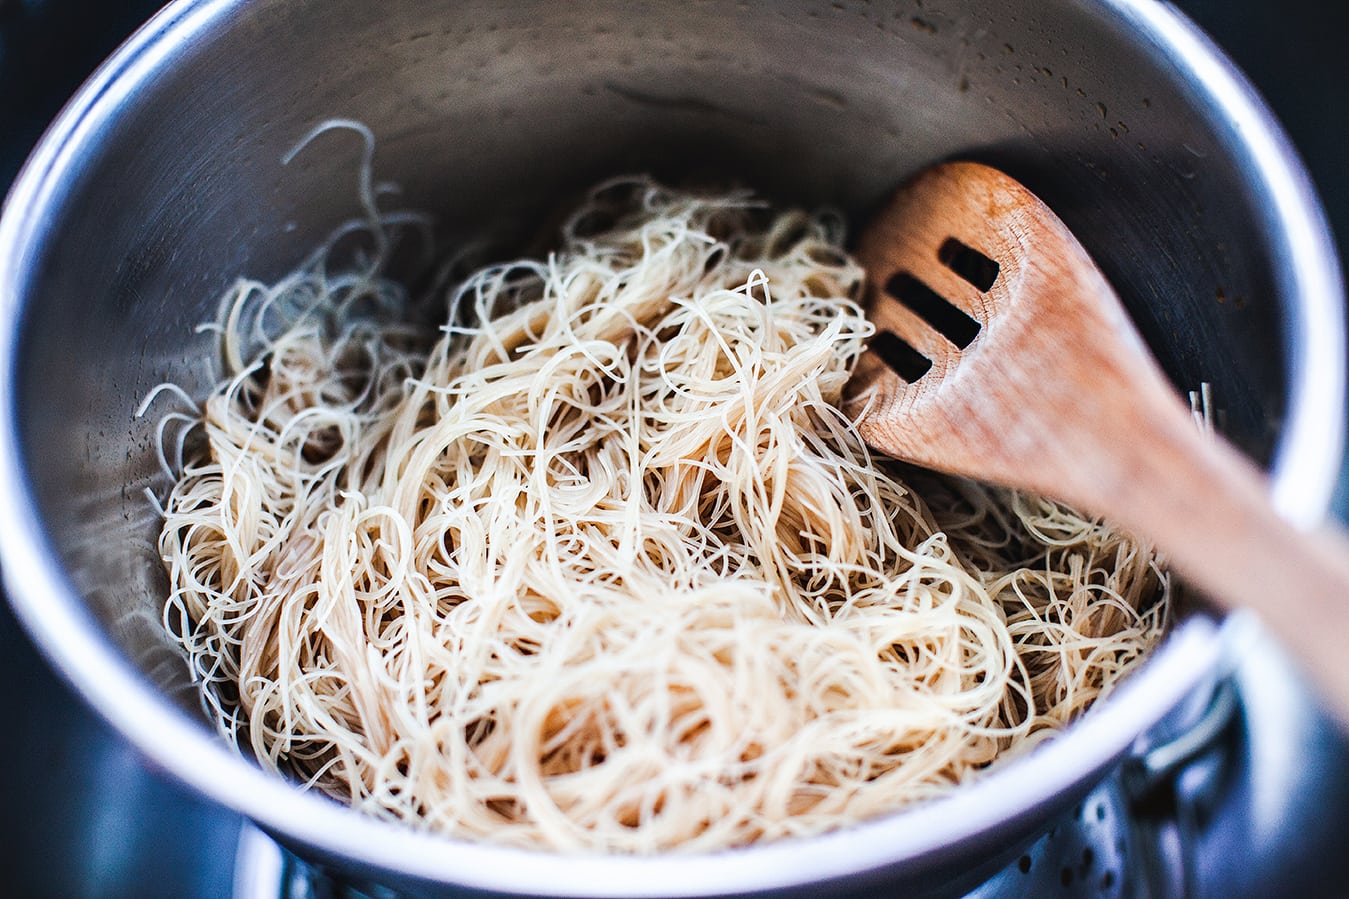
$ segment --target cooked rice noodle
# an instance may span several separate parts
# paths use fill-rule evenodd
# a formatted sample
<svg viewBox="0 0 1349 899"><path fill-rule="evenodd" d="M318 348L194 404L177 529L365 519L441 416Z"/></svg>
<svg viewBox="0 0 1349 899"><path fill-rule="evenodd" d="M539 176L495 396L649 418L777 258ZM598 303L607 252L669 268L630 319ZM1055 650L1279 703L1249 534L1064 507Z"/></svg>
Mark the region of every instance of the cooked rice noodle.
<svg viewBox="0 0 1349 899"><path fill-rule="evenodd" d="M770 211L746 193L684 193L638 177L600 185L567 221L555 253L479 270L450 293L447 323L434 346L397 315L407 298L384 269L402 224L377 215L343 233L371 238L372 259L337 270L324 249L275 286L242 281L227 299L219 325L223 379L194 412L191 439L163 444L176 478L159 543L171 584L164 624L183 645L219 726L264 763L369 813L449 835L534 848L637 853L708 850L833 829L935 797L1060 729L1115 684L1160 638L1169 582L1150 549L1107 525L1040 498L915 471L871 455L837 404L872 329L857 304L864 273L842 250L842 224L831 215Z"/></svg>

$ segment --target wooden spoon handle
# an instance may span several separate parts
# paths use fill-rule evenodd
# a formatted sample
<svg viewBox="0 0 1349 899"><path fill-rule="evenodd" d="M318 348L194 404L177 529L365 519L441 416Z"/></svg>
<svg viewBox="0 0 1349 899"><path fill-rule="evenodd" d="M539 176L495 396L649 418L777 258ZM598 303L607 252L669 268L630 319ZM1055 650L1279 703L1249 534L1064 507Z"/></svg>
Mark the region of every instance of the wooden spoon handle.
<svg viewBox="0 0 1349 899"><path fill-rule="evenodd" d="M1265 479L1258 469L1228 444L1192 432L1167 442L1170 457L1111 503L1122 524L1148 533L1170 560L1172 567L1219 606L1253 609L1291 653L1343 726L1349 727L1349 534L1332 522L1310 531L1297 528L1274 510Z"/></svg>

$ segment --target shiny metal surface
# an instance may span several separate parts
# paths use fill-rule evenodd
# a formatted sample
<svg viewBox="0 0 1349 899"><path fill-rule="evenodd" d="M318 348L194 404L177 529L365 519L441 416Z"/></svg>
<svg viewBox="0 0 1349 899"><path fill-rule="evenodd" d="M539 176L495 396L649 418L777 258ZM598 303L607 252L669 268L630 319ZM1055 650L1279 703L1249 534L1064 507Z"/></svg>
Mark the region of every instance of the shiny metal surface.
<svg viewBox="0 0 1349 899"><path fill-rule="evenodd" d="M709 857L642 859L559 858L437 841L376 823L276 783L236 757L196 719L183 668L158 631L154 520L140 489L155 482L150 426L130 415L143 394L166 376L201 384L205 342L191 327L213 316L216 294L236 273L276 276L354 208L354 148L334 137L287 170L278 159L312 123L331 115L361 117L379 134L378 176L404 184L403 202L439 212L446 235L491 233L518 240L561 194L615 168L728 171L791 200L834 203L859 216L907 171L946 155L972 156L1002 165L1050 201L1102 263L1179 385L1215 381L1231 434L1274 467L1284 509L1310 520L1323 514L1339 453L1343 375L1339 277L1317 207L1280 134L1229 66L1168 8L1151 3L838 4L746 2L679 5L243 2L175 3L101 71L54 126L17 183L0 224L1 523L6 584L25 623L75 685L154 760L208 795L249 814L314 856L373 879L550 894L717 893L826 882L836 887L912 884L955 889L1017 851L1052 813L1072 805L1128 746L1219 667L1225 643L1206 618L1192 618L1148 668L1065 738L945 801L831 837Z"/></svg>

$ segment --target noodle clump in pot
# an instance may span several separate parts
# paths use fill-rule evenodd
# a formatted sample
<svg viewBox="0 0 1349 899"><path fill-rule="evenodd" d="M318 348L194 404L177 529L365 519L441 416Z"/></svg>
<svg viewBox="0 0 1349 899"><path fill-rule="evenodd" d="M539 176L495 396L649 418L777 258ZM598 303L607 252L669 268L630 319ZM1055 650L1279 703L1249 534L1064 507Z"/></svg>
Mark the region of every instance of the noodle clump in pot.
<svg viewBox="0 0 1349 899"><path fill-rule="evenodd" d="M380 215L349 229L375 247L367 260L331 272L327 247L275 285L239 282L219 321L221 381L200 404L164 420L182 422L159 546L171 583L164 623L185 649L220 728L269 766L371 814L458 837L543 849L633 853L708 850L833 829L937 796L1055 732L1112 687L1161 637L1170 585L1151 549L1108 525L1041 498L915 470L871 454L837 405L872 329L858 303L865 275L843 250L842 222L826 214L771 210L744 190L701 194L630 177L598 186L564 224L558 249L544 257L485 267L450 289L438 332L401 319L406 290L385 273L400 220Z"/></svg>

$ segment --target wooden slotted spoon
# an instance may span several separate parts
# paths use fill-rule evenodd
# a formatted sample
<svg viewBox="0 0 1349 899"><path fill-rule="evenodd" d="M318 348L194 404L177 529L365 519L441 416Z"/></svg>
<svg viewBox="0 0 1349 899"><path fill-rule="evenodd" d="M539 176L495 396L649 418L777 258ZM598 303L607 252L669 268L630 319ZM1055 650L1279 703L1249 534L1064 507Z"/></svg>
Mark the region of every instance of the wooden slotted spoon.
<svg viewBox="0 0 1349 899"><path fill-rule="evenodd" d="M1262 472L1229 445L1202 433L1136 332L1114 291L1070 231L1038 198L1012 178L987 166L959 161L930 168L905 185L862 235L857 252L871 282L868 314L879 331L849 384L848 409L871 447L922 466L1049 495L1108 518L1155 543L1182 577L1223 606L1252 608L1300 661L1342 723L1349 724L1349 538L1333 527L1302 533L1274 511Z"/></svg>

